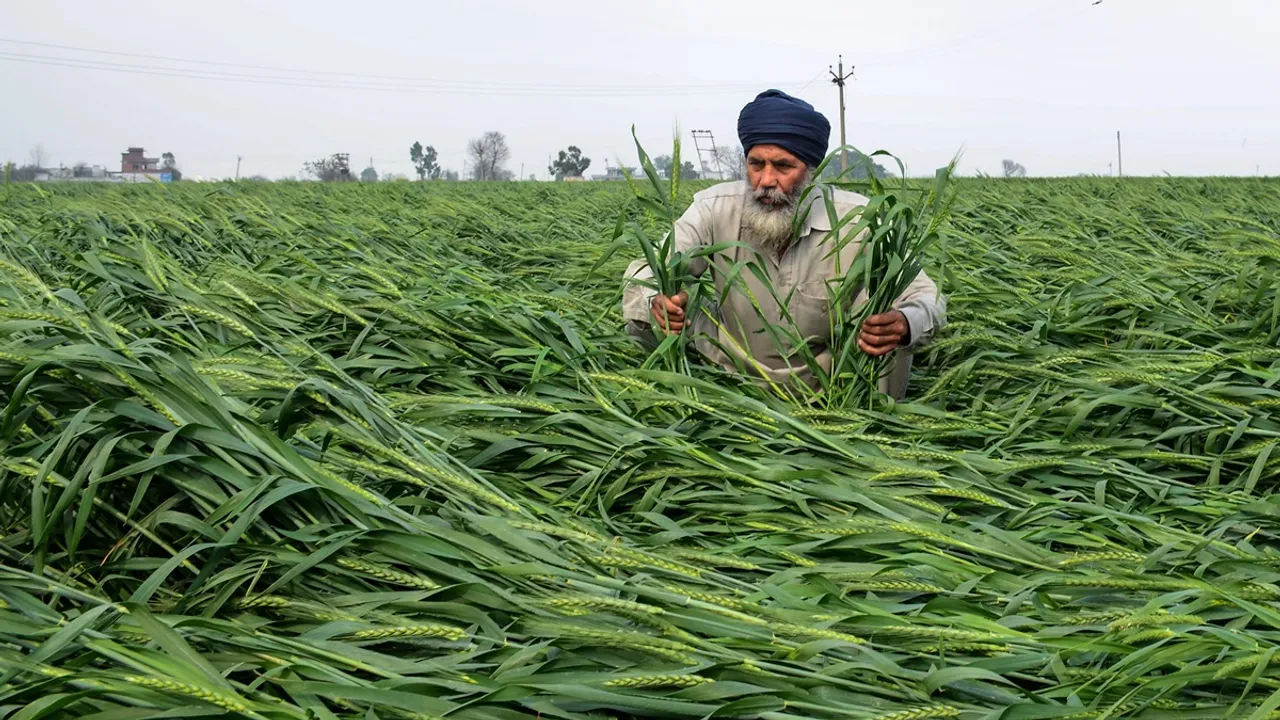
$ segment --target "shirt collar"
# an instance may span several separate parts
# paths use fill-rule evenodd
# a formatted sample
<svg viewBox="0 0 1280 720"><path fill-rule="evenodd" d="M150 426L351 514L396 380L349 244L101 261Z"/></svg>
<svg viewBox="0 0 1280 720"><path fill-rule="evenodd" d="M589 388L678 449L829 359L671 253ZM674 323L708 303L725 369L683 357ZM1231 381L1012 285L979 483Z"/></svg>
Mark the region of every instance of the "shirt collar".
<svg viewBox="0 0 1280 720"><path fill-rule="evenodd" d="M805 200L808 205L807 213L803 227L803 235L815 231L831 232L832 226L821 191L816 186Z"/></svg>

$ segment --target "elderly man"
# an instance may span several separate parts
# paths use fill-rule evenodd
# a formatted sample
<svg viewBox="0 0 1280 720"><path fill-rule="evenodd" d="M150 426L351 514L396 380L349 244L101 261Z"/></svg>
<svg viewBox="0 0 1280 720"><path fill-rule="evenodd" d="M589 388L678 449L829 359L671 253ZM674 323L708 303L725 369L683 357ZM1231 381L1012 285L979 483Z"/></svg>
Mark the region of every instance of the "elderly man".
<svg viewBox="0 0 1280 720"><path fill-rule="evenodd" d="M801 208L799 198L825 155L831 130L828 121L809 104L777 90L767 90L743 108L738 119L738 134L746 156L747 181L722 183L694 195L693 203L675 225L675 246L686 253L700 245L740 243L716 254L710 261L721 304L694 318L684 315L689 296L684 290L669 298L632 280L653 277L642 259L627 269L622 307L629 334L652 341L652 323L668 332L693 332L694 346L710 360L727 369L783 385L800 382L816 388L817 380L802 356L780 341L776 326L789 327L791 336L803 338L825 372L831 369L829 302L826 283L837 275L837 266L847 272L860 248L860 241L849 242L839 254L833 252L832 226L820 193L813 192ZM922 272L887 312L867 318L860 329L857 343L860 351L876 357L895 352L890 372L880 379L880 390L900 400L905 395L912 350L928 340L944 324L945 302L933 281ZM742 262L761 263L773 290L772 294L753 272L734 273L733 287L724 295L729 269ZM840 218L868 201L855 193L834 191L834 204ZM793 234L793 219L799 212L804 219L797 235ZM702 260L692 266L699 277L709 264ZM864 291L855 300L855 309L866 301Z"/></svg>

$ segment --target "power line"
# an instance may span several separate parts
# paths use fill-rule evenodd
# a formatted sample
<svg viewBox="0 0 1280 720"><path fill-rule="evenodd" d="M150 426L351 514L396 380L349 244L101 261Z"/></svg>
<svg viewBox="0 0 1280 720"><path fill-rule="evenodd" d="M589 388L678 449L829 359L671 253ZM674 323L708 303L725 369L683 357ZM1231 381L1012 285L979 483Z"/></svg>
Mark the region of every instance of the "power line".
<svg viewBox="0 0 1280 720"><path fill-rule="evenodd" d="M467 81L390 75L368 74L193 59L173 56L105 50L49 43L0 38L0 42L76 52L179 63L310 76L315 76L316 80L305 77L272 77L261 73L245 74L202 68L182 68L109 62L104 60L10 52L0 53L11 58L39 59L51 64L55 62L80 63L95 67L100 66L146 70L246 78L268 78L285 82L328 82L363 85L424 86L433 89L456 88L466 90L521 90L540 93L555 91L591 93L595 92L663 94L674 91L691 93L751 91L765 85L796 87L799 82L704 85L637 85L633 86L542 83L537 84L500 81Z"/></svg>
<svg viewBox="0 0 1280 720"><path fill-rule="evenodd" d="M938 55L944 55L971 47L974 41L986 39L999 32L1011 30L1015 24L1029 20L1035 21L1020 27L1021 32L1059 16L1078 13L1088 9L1083 0L1066 0L1062 4L1047 8L1038 8L1034 11L1017 16L1011 21L992 26L988 25L972 33L930 46L908 50L897 53L899 57L880 62L865 62L860 65L865 68L873 67L879 68L918 64Z"/></svg>
<svg viewBox="0 0 1280 720"><path fill-rule="evenodd" d="M824 74L819 70L810 80L803 85L800 89L802 91L810 87L817 79Z"/></svg>
<svg viewBox="0 0 1280 720"><path fill-rule="evenodd" d="M14 53L0 53L0 61L121 73L278 86L322 89L363 90L409 93L498 96L591 97L633 97L688 96L720 94L738 94L759 89L759 85L740 88L681 88L661 89L621 88L607 91L565 90L534 88L509 89L476 87L435 87L424 85L397 85L334 81L314 81L304 78L291 79L268 76L257 76L211 71L189 70L59 58L55 59ZM774 87L794 87L794 84L775 84Z"/></svg>

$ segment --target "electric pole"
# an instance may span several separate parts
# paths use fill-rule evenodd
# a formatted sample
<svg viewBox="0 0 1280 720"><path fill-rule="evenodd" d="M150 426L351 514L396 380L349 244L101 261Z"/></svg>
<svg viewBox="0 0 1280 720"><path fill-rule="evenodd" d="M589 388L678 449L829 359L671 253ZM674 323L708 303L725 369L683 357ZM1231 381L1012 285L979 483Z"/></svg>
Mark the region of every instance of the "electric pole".
<svg viewBox="0 0 1280 720"><path fill-rule="evenodd" d="M237 155L237 164L235 176L235 180L238 181L240 172L240 168L242 156Z"/></svg>
<svg viewBox="0 0 1280 720"><path fill-rule="evenodd" d="M1121 135L1120 131L1117 131L1117 176L1119 177L1123 175L1123 170L1121 146Z"/></svg>
<svg viewBox="0 0 1280 720"><path fill-rule="evenodd" d="M839 87L839 96L841 159L841 175L847 170L847 153L844 148L846 144L845 95L844 91L847 79L853 75L853 65L848 74L844 74L842 55L839 55L838 70L833 70L829 67L833 83Z"/></svg>
<svg viewBox="0 0 1280 720"><path fill-rule="evenodd" d="M703 178L708 178L709 171L705 156L710 155L718 179L724 179L724 174L720 162L713 134L711 130L692 130L691 135L694 141L696 153L698 157ZM699 139L709 141L709 148L699 144Z"/></svg>

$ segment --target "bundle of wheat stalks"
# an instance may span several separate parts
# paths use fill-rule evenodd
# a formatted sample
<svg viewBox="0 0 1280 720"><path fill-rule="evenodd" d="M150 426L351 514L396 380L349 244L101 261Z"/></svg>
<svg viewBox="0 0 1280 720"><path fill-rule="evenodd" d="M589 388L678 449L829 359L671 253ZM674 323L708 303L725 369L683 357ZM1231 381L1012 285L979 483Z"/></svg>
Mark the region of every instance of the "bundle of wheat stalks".
<svg viewBox="0 0 1280 720"><path fill-rule="evenodd" d="M626 187L589 184L179 185L163 187L7 186L0 197L0 717L110 719L206 716L281 718L741 717L746 718L1265 718L1279 708L1280 593L1275 529L1277 340L1280 186L1263 181L1074 179L1054 182L963 180L951 220L924 263L949 294L952 325L918 361L912 403L844 408L794 405L696 363L647 370L614 313L621 258L592 273L619 215L657 237L663 222L634 209ZM676 211L688 202L689 186L667 196Z"/></svg>

